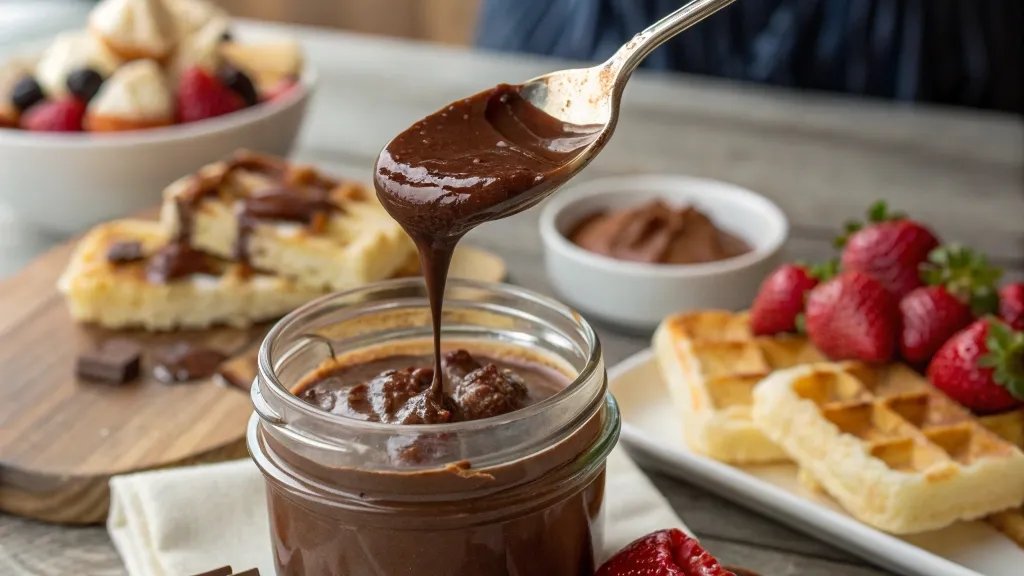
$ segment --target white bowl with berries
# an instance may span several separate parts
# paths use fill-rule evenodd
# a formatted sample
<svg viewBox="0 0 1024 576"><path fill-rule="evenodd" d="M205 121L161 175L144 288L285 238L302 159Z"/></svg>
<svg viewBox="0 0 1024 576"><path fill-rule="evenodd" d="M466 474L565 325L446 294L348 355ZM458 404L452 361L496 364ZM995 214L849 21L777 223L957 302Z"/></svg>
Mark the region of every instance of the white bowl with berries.
<svg viewBox="0 0 1024 576"><path fill-rule="evenodd" d="M287 156L296 140L315 82L315 73L304 63L300 45L287 39L254 42L233 37L229 15L207 0L103 0L92 11L85 29L58 34L41 52L0 62L0 200L25 221L54 232L73 233L104 220L125 216L158 203L162 189L177 178L241 147Z"/></svg>

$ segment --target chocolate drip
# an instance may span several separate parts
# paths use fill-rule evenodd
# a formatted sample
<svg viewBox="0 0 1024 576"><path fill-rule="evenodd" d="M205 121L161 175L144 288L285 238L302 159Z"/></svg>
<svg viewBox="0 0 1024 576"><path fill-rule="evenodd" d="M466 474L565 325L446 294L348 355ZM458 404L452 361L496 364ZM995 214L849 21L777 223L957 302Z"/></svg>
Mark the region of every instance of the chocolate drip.
<svg viewBox="0 0 1024 576"><path fill-rule="evenodd" d="M417 245L425 278L432 317L435 371L430 393L437 404L443 401L442 362L440 349L442 304L448 270L456 244L471 229L484 222L514 214L533 205L546 194L566 181L572 174L572 161L582 148L593 142L600 132L594 127L567 124L548 115L522 98L514 86L500 85L492 89L456 102L418 122L392 140L380 154L375 167L375 186L382 205L412 238Z"/></svg>
<svg viewBox="0 0 1024 576"><path fill-rule="evenodd" d="M305 225L314 233L323 233L326 229L331 212L342 210L329 199L329 189L319 188L290 189L283 186L256 192L239 202L236 214L238 228L235 252L235 258L244 264L250 264L250 242L257 223L262 220L297 222Z"/></svg>

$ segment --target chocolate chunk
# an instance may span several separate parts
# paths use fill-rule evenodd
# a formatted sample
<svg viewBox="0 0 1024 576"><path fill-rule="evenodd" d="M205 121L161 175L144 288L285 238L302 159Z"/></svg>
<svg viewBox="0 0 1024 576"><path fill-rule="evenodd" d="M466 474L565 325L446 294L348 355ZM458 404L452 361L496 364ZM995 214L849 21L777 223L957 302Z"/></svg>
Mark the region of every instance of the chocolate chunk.
<svg viewBox="0 0 1024 576"><path fill-rule="evenodd" d="M248 393L258 373L258 353L259 347L258 345L241 354L233 357L220 365L215 375L218 382L224 385L238 388Z"/></svg>
<svg viewBox="0 0 1024 576"><path fill-rule="evenodd" d="M426 368L410 368L396 370L386 370L367 382L351 387L346 398L346 408L350 415L370 421L388 423L415 424L441 423L457 420L458 408L450 397L445 396L440 403L434 400L431 390L433 370ZM303 397L306 401L322 405L326 398L315 398Z"/></svg>
<svg viewBox="0 0 1024 576"><path fill-rule="evenodd" d="M107 253L107 261L114 264L128 263L143 260L145 256L141 242L135 241L122 241L117 242L110 246Z"/></svg>
<svg viewBox="0 0 1024 576"><path fill-rule="evenodd" d="M232 576L260 576L259 570L255 568L241 572L237 573Z"/></svg>
<svg viewBox="0 0 1024 576"><path fill-rule="evenodd" d="M233 569L229 566L225 566L219 568L198 574L194 576L233 576Z"/></svg>
<svg viewBox="0 0 1024 576"><path fill-rule="evenodd" d="M139 377L142 351L141 346L131 340L119 339L112 339L104 342L95 348L79 356L76 365L76 374L84 379L106 382L116 384L123 384L134 380Z"/></svg>
<svg viewBox="0 0 1024 576"><path fill-rule="evenodd" d="M528 396L528 391L522 379L510 370L500 368L494 364L488 364L466 375L457 383L454 395L464 417L473 420L491 417L515 411L524 406Z"/></svg>
<svg viewBox="0 0 1024 576"><path fill-rule="evenodd" d="M326 388L314 388L310 387L297 394L300 399L327 412L334 412L337 405L338 396L332 389ZM354 417L361 417L366 420L379 421L379 419L373 420L374 416L369 408L363 408L364 405L357 400L359 407L358 409L351 409L355 412ZM333 381L338 381L340 384L340 379L333 377L329 377L322 380L325 386L331 386ZM349 399L350 405L352 401L352 391L350 391Z"/></svg>
<svg viewBox="0 0 1024 576"><path fill-rule="evenodd" d="M206 379L214 375L220 366L227 358L225 354L213 349L195 346L191 344L182 342L174 345L162 351L154 364L154 376L162 382L170 384Z"/></svg>
<svg viewBox="0 0 1024 576"><path fill-rule="evenodd" d="M467 350L460 349L446 353L443 357L442 364L444 373L452 387L457 387L460 382L469 374L483 366L473 358Z"/></svg>

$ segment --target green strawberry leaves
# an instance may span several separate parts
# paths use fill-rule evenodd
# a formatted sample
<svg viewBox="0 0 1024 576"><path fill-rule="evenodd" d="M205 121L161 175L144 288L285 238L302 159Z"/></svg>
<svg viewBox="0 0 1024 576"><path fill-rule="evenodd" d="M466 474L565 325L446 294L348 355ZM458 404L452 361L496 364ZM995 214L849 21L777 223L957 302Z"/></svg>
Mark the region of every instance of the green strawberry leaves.
<svg viewBox="0 0 1024 576"><path fill-rule="evenodd" d="M902 220L907 218L907 214L900 211L890 212L887 203L883 200L878 200L870 206L867 212L867 224L875 224L889 221ZM843 228L843 234L833 240L835 247L840 249L844 247L850 236L864 228L866 225L859 221L852 220L844 223Z"/></svg>
<svg viewBox="0 0 1024 576"><path fill-rule="evenodd" d="M921 265L921 277L925 284L945 287L947 291L962 302L970 306L975 318L994 313L998 309L999 299L996 285L1004 270L990 265L985 255L958 244L949 244L935 249L929 254L928 261Z"/></svg>
<svg viewBox="0 0 1024 576"><path fill-rule="evenodd" d="M840 264L838 259L833 258L824 262L819 263L809 267L808 269L808 273L811 277L816 279L820 282L825 282L835 277L840 271Z"/></svg>
<svg viewBox="0 0 1024 576"><path fill-rule="evenodd" d="M998 384L1004 387L1013 396L1019 400L1024 401L1024 331L1015 331L1000 320L990 318L988 322L989 326L986 339L987 354L978 359L979 366L993 369L993 380Z"/></svg>

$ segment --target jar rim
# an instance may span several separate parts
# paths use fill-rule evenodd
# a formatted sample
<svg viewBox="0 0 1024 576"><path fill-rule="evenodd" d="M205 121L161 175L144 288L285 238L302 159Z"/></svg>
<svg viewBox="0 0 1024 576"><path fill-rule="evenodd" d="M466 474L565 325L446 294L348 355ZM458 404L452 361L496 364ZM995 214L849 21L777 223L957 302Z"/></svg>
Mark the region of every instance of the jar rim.
<svg viewBox="0 0 1024 576"><path fill-rule="evenodd" d="M600 341L592 326L578 312L555 299L521 287L505 283L496 283L457 278L449 278L445 290L454 288L499 291L543 307L573 321L580 331L589 349L586 364L566 387L548 398L515 411L493 417L460 422L415 425L415 431L429 433L467 432L503 425L534 416L570 400L578 394L586 392L585 385L601 365L602 354ZM376 282L345 291L332 293L312 301L294 310L275 324L267 334L260 346L258 357L259 379L270 386L253 386L254 396L267 388L290 409L346 428L371 432L400 434L409 432L409 425L363 421L325 411L302 400L280 381L274 368L273 345L287 330L311 314L333 302L379 291L421 287L425 283L421 277L394 279ZM273 421L283 419L272 414L260 413L260 417ZM266 403L261 403L263 411L267 409Z"/></svg>

